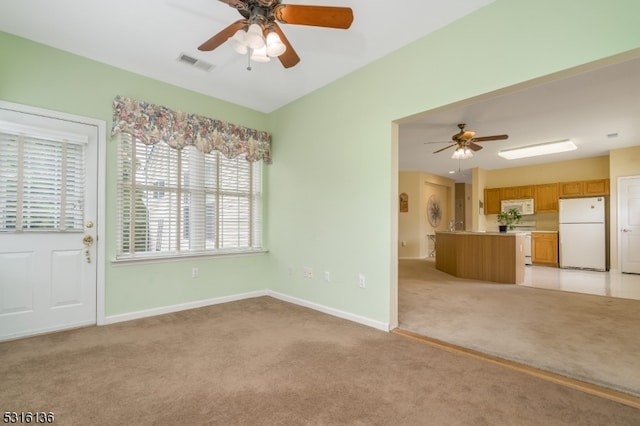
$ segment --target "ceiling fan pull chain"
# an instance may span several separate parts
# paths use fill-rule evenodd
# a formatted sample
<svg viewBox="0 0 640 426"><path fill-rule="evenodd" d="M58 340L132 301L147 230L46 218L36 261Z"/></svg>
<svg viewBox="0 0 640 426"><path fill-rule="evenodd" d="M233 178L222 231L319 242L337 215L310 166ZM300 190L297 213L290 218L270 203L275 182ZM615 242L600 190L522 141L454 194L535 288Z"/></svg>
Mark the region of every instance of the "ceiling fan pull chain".
<svg viewBox="0 0 640 426"><path fill-rule="evenodd" d="M248 60L247 71L251 71L252 70L251 63L251 58L252 50L254 50L250 48L249 50L248 48L247 56Z"/></svg>

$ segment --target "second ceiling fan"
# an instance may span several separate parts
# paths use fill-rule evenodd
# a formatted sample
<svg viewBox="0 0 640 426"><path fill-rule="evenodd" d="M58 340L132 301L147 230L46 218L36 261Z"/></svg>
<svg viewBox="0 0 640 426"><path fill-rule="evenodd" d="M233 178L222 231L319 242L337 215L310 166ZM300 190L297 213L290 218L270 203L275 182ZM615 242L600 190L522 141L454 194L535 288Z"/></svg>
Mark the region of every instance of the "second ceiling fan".
<svg viewBox="0 0 640 426"><path fill-rule="evenodd" d="M476 131L465 130L466 123L460 123L457 127L461 130L452 136L451 140L455 143L449 145L434 152L434 154L443 151L452 147L456 147L452 158L457 158L462 159L472 157L472 151L480 151L483 147L475 142L483 142L509 139L507 134L479 137L475 137ZM426 142L429 143L443 143L441 142Z"/></svg>
<svg viewBox="0 0 640 426"><path fill-rule="evenodd" d="M229 39L237 53L252 53L252 59L261 58L265 60L271 57L277 57L285 68L293 67L301 60L282 31L278 23L343 29L349 29L353 20L352 8L339 7L281 4L281 0L219 0L236 9L244 18L231 24L198 47L202 51L212 51ZM266 53L254 57L252 52L264 48Z"/></svg>

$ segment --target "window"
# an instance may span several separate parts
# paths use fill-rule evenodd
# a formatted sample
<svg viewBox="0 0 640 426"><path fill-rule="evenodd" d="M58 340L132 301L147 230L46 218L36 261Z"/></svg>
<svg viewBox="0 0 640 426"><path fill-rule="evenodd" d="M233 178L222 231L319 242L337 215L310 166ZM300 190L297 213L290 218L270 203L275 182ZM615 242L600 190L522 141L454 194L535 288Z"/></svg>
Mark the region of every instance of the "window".
<svg viewBox="0 0 640 426"><path fill-rule="evenodd" d="M215 254L256 251L261 249L261 216L262 208L261 185L262 161L249 162L242 156L230 160L217 151L205 154L193 146L186 146L182 149L175 149L162 142L148 145L122 132L119 136L118 193L118 240L117 259L127 259L160 256L174 256L194 254Z"/></svg>
<svg viewBox="0 0 640 426"><path fill-rule="evenodd" d="M0 232L83 232L84 192L84 144L61 140L53 140L28 135L22 132L0 131Z"/></svg>

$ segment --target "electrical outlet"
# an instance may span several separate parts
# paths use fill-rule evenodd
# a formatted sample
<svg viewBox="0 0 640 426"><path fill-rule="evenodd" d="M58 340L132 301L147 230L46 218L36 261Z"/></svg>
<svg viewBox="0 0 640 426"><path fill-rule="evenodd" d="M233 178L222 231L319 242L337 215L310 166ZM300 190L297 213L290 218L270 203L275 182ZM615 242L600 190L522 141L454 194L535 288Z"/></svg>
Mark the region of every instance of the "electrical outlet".
<svg viewBox="0 0 640 426"><path fill-rule="evenodd" d="M292 265L289 265L287 269L287 273L289 276L293 275L294 269Z"/></svg>
<svg viewBox="0 0 640 426"><path fill-rule="evenodd" d="M191 273L191 277L194 278L194 279L199 277L199 268L195 267L196 268L192 268Z"/></svg>
<svg viewBox="0 0 640 426"><path fill-rule="evenodd" d="M303 270L303 274L304 278L309 279L313 279L313 271L311 267L304 267Z"/></svg>
<svg viewBox="0 0 640 426"><path fill-rule="evenodd" d="M364 275L365 274L360 273L358 279L358 283L360 288L365 288L366 286L366 279Z"/></svg>
<svg viewBox="0 0 640 426"><path fill-rule="evenodd" d="M324 274L324 281L328 283L331 281L330 273L329 271L325 271Z"/></svg>

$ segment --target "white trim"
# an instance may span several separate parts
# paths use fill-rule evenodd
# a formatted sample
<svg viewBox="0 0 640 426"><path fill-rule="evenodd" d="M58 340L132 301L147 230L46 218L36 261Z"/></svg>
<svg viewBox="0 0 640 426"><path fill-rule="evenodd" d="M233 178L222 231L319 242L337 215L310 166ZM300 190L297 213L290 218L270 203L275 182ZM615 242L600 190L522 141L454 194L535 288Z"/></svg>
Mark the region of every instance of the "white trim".
<svg viewBox="0 0 640 426"><path fill-rule="evenodd" d="M94 326L96 322L90 321L85 322L81 322L75 323L65 324L61 326L50 327L46 327L34 330L23 331L11 334L0 336L0 342L3 342L41 335L53 333L55 332L66 331L73 329Z"/></svg>
<svg viewBox="0 0 640 426"><path fill-rule="evenodd" d="M106 164L106 122L102 120L65 113L46 109L4 101L0 100L0 109L4 109L56 119L65 120L97 127L97 152L98 160L97 204L97 235L95 259L97 263L96 280L96 324L100 325L104 324L105 316L105 242L106 238L105 231L106 207L105 198L106 176L105 172Z"/></svg>
<svg viewBox="0 0 640 426"><path fill-rule="evenodd" d="M213 305L231 302L258 297L267 296L268 292L264 290L257 291L209 299L200 300L196 301L173 305L149 309L141 311L132 312L107 316L104 324L110 324L166 314Z"/></svg>
<svg viewBox="0 0 640 426"><path fill-rule="evenodd" d="M41 129L36 127L2 121L0 121L0 127L2 131L16 136L25 135L32 137L54 141L60 143L64 142L82 145L85 145L89 142L86 136L77 134L52 130ZM37 114L39 115L54 118L58 118L51 115L41 114ZM26 112L21 110L13 109L13 110L21 112ZM77 122L80 120L71 120Z"/></svg>
<svg viewBox="0 0 640 426"><path fill-rule="evenodd" d="M260 290L256 291L220 297L149 309L146 310L107 316L103 325L133 320L198 308L219 304L260 297L267 296L286 302L309 308L317 311L384 331L388 332L390 329L388 324L368 318L342 311L322 305L269 290Z"/></svg>
<svg viewBox="0 0 640 426"><path fill-rule="evenodd" d="M275 291L267 290L266 294L276 299L312 309L320 312L361 324L387 332L390 330L389 324L340 310L322 305L302 299L283 294Z"/></svg>

